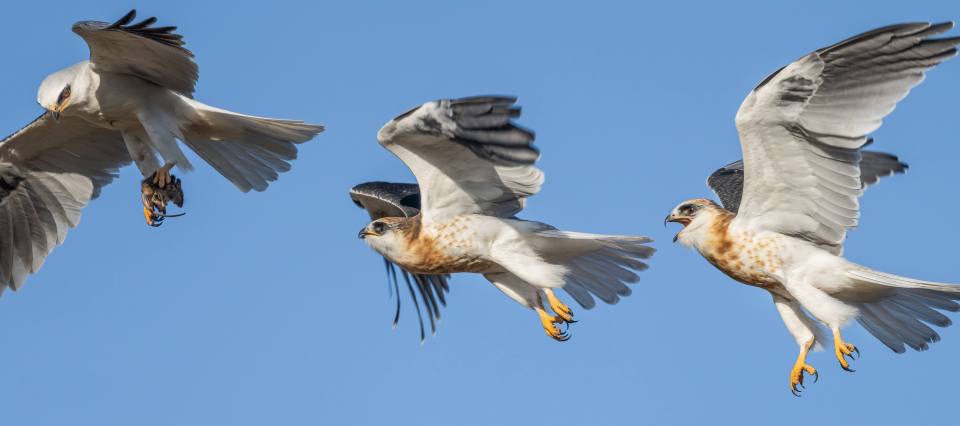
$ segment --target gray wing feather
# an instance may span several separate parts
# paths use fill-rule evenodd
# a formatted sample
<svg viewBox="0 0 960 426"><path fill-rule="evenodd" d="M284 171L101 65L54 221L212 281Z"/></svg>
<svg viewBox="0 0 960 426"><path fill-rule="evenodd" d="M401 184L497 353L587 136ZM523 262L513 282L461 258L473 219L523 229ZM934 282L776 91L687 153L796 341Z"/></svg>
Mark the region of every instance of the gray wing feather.
<svg viewBox="0 0 960 426"><path fill-rule="evenodd" d="M847 230L857 225L859 217L859 198L863 188L859 166L862 148L868 143L868 137L911 89L922 81L927 70L956 55L960 37L930 38L953 28L951 22L937 24L911 23L890 26L867 32L809 54L776 72L748 95L737 114L736 122L742 145L746 170L738 224L782 233L806 239L828 250L839 252Z"/></svg>
<svg viewBox="0 0 960 426"><path fill-rule="evenodd" d="M543 180L543 173L533 165L539 157L539 150L533 146L534 133L515 124L511 121L520 115L520 108L515 106L516 98L505 96L480 96L456 99L447 99L430 102L403 113L386 124L378 134L378 139L383 146L395 154L412 170L422 190L423 220L430 222L468 213L510 217L522 210L526 198L538 192Z"/></svg>
<svg viewBox="0 0 960 426"><path fill-rule="evenodd" d="M90 59L96 70L116 73L134 75L189 97L193 94L199 71L191 52L183 47L185 43L180 35L174 32L177 28L172 26L158 27L151 26L158 20L152 17L131 25L136 15L136 11L132 10L113 24L96 21L81 21L73 25L72 30L86 41L90 49Z"/></svg>
<svg viewBox="0 0 960 426"><path fill-rule="evenodd" d="M720 168L708 177L707 184L717 195L725 209L735 213L738 211L743 189L743 180L744 173L742 160L738 160ZM905 163L901 162L897 156L886 153L874 151L862 151L862 157L860 161L860 179L862 187L865 188L876 183L880 178L903 173L910 167Z"/></svg>
<svg viewBox="0 0 960 426"><path fill-rule="evenodd" d="M366 209L372 220L384 217L413 217L419 213L420 205L420 192L417 184L383 182L378 181L364 183L353 187L349 193L352 200L357 206ZM441 318L440 307L446 305L445 293L449 292L448 275L435 275L415 274L399 267L403 279L407 287L419 319L421 342L426 336L422 310L425 310L432 332L436 333L436 323ZM400 315L399 277L396 271L397 265L384 258L388 281L397 299L396 309L393 323L394 327L398 324ZM417 295L421 296L419 301ZM421 300L423 307L421 311Z"/></svg>
<svg viewBox="0 0 960 426"><path fill-rule="evenodd" d="M7 287L15 290L20 288L28 275L39 270L47 256L55 247L63 242L68 230L79 223L81 211L89 201L97 197L102 187L110 183L117 175L119 168L131 162L119 132L94 127L77 118L65 117L56 123L45 114L26 127L0 142L0 291Z"/></svg>

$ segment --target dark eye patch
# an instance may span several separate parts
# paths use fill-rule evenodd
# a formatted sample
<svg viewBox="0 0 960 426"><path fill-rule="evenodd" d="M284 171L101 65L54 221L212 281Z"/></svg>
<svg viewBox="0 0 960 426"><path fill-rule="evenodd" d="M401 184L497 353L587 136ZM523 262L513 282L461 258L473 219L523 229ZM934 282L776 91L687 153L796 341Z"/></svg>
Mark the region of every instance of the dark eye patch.
<svg viewBox="0 0 960 426"><path fill-rule="evenodd" d="M373 231L379 234L383 234L385 231L387 227L385 226L387 225L382 222L375 222L373 225Z"/></svg>
<svg viewBox="0 0 960 426"><path fill-rule="evenodd" d="M700 206L699 205L691 204L685 204L679 208L679 211L682 215L687 216L691 216L697 212L700 208Z"/></svg>

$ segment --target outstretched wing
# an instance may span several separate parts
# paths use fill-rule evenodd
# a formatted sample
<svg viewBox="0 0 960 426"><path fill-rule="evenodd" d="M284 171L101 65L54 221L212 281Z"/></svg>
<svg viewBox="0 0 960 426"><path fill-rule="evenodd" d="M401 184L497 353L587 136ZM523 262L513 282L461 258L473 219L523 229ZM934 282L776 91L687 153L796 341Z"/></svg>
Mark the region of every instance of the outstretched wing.
<svg viewBox="0 0 960 426"><path fill-rule="evenodd" d="M516 99L512 97L487 96L433 101L402 114L389 122L377 133L380 144L398 156L413 172L421 190L422 215L424 223L438 222L462 214L482 214L509 218L523 209L525 198L538 192L543 181L543 173L533 165L539 157L539 151L532 146L534 133L518 127L511 120L520 115L520 109L514 106Z"/></svg>
<svg viewBox="0 0 960 426"><path fill-rule="evenodd" d="M189 97L193 94L198 76L198 67L193 60L193 54L183 47L185 43L180 35L173 32L178 28L173 26L159 27L152 26L157 20L154 16L137 23L131 24L136 15L136 11L132 10L113 24L95 21L81 21L73 25L72 30L86 41L90 50L90 61L96 71L134 75Z"/></svg>
<svg viewBox="0 0 960 426"><path fill-rule="evenodd" d="M68 230L78 224L81 211L90 200L98 196L102 187L110 183L117 175L118 169L131 161L119 132L98 128L77 118L63 116L58 123L45 114L29 125L0 142L0 292L7 287L18 290L29 274L38 271L48 254L65 239Z"/></svg>
<svg viewBox="0 0 960 426"><path fill-rule="evenodd" d="M959 37L936 39L930 37L949 30L954 25L949 22L939 24L913 23L890 26L864 33L832 46L810 53L770 76L749 94L738 111L736 121L744 157L744 189L739 212L732 226L756 230L768 230L802 238L833 252L839 252L847 230L857 225L859 214L858 199L862 192L861 148L868 143L868 135L881 125L882 120L911 89L922 81L926 70L955 55Z"/></svg>
<svg viewBox="0 0 960 426"><path fill-rule="evenodd" d="M384 217L412 217L419 213L420 203L420 191L416 184L380 182L368 182L353 187L350 191L350 197L357 206L366 209L372 220ZM422 342L426 335L420 303L422 302L430 322L431 331L436 333L436 322L441 319L440 306L446 306L445 293L449 292L448 275L428 275L411 273L400 267L401 275L406 284L418 316ZM388 277L388 284L392 284L392 289L397 301L395 315L393 322L394 327L398 324L400 313L400 305L399 282L396 270L399 267L384 257L384 262ZM414 286L421 297L419 302L414 291Z"/></svg>
<svg viewBox="0 0 960 426"><path fill-rule="evenodd" d="M734 213L738 212L743 189L743 178L744 172L742 160L738 160L717 170L708 177L707 184L719 197L724 208ZM887 153L872 151L862 151L860 165L860 182L863 189L877 182L880 178L905 172L909 166L899 161L898 157Z"/></svg>

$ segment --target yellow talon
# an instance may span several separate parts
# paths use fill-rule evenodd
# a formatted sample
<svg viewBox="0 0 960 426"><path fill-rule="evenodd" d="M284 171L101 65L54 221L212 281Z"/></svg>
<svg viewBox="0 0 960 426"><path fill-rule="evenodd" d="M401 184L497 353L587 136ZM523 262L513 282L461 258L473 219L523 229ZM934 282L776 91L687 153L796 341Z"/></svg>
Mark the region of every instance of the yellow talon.
<svg viewBox="0 0 960 426"><path fill-rule="evenodd" d="M815 342L815 338L812 338L803 345L796 361L790 373L790 391L799 398L804 379L803 373L805 372L809 375L814 376L814 382L818 381L818 373L816 369L806 363L805 359L810 349Z"/></svg>
<svg viewBox="0 0 960 426"><path fill-rule="evenodd" d="M153 215L151 211L151 210L144 206L143 210L144 216L148 225L153 226L154 224L153 219Z"/></svg>
<svg viewBox="0 0 960 426"><path fill-rule="evenodd" d="M847 343L842 340L839 328L833 329L833 334L835 350L835 355L843 369L851 372L856 371L849 367L849 362L844 358L848 356L851 360L855 359L854 354L856 354L858 358L860 354L859 350L852 344Z"/></svg>
<svg viewBox="0 0 960 426"><path fill-rule="evenodd" d="M556 317L549 315L542 307L534 307L539 316L543 327L548 336L558 341L565 341L569 339L569 334L563 331L561 331L557 325L561 320Z"/></svg>
<svg viewBox="0 0 960 426"><path fill-rule="evenodd" d="M551 308L556 314L559 317L566 323L574 323L572 310L565 304L554 294L553 290L548 288L544 290Z"/></svg>

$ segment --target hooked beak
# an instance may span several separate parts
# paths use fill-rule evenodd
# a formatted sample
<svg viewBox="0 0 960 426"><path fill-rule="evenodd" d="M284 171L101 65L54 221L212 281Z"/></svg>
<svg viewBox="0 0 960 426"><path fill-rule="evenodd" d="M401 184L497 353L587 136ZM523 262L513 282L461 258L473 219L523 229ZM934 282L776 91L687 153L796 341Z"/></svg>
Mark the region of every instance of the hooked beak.
<svg viewBox="0 0 960 426"><path fill-rule="evenodd" d="M54 110L50 110L49 112L53 119L58 122L60 118L60 112Z"/></svg>
<svg viewBox="0 0 960 426"><path fill-rule="evenodd" d="M690 222L689 218L679 217L675 216L672 212L671 214L667 216L664 220L664 227L669 222L681 223L684 227L688 225Z"/></svg>
<svg viewBox="0 0 960 426"><path fill-rule="evenodd" d="M366 230L368 229L364 228L358 233L358 238L361 239L366 239L364 238L369 235L373 235L375 234Z"/></svg>
<svg viewBox="0 0 960 426"><path fill-rule="evenodd" d="M679 223L685 227L690 223L690 219L681 217L677 217L672 213L665 217L664 222L664 226L666 226L668 222L672 222ZM672 241L675 243L677 242L679 235L679 231L674 237Z"/></svg>

